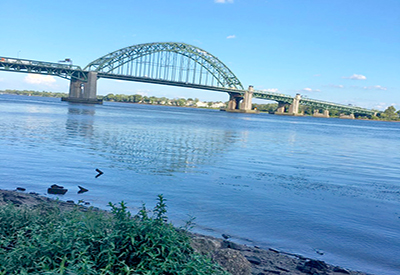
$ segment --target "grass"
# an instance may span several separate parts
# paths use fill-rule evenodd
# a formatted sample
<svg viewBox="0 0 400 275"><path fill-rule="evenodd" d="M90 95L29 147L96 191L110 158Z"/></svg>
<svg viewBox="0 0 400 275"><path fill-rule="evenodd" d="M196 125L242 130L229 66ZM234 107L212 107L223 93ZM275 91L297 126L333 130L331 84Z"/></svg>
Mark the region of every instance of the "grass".
<svg viewBox="0 0 400 275"><path fill-rule="evenodd" d="M215 264L209 259L194 252L190 245L190 240L184 230L178 230L167 220L165 199L160 194L157 203L150 217L144 204L138 215L132 216L122 201L118 206L110 203L111 213L91 210L82 211L77 208L71 211L61 211L57 204L49 205L41 205L33 209L22 207L17 207L12 204L0 207L0 274L147 274L228 274L219 266Z"/></svg>

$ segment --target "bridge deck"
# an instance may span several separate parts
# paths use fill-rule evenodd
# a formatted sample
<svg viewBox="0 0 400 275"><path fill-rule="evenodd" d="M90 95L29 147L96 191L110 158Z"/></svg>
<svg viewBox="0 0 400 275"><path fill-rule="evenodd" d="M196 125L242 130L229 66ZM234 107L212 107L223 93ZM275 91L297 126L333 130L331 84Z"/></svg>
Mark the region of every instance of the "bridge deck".
<svg viewBox="0 0 400 275"><path fill-rule="evenodd" d="M4 57L0 57L0 70L27 73L32 73L59 76L63 78L70 79L74 78L84 82L88 80L88 75L89 71L82 70L80 66L23 59ZM99 72L97 76L103 78L123 80L173 86L222 92L226 92L232 94L244 94L245 90L215 86L209 86L196 84L192 83L142 77L127 75ZM373 115L376 113L371 110L359 107L340 104L308 98L301 98L300 104L322 109L333 109L345 112L364 115ZM281 102L287 104L292 104L294 99L293 96L277 93L255 90L253 94L253 98L257 98Z"/></svg>

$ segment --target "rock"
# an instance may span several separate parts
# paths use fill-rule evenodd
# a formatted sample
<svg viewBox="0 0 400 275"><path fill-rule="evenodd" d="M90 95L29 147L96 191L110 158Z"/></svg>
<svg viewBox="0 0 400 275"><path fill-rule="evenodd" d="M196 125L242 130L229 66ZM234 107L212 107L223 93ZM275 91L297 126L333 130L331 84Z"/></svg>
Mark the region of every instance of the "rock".
<svg viewBox="0 0 400 275"><path fill-rule="evenodd" d="M243 245L237 244L236 243L224 240L221 245L222 245L222 248L230 248L232 249L241 251L245 249Z"/></svg>
<svg viewBox="0 0 400 275"><path fill-rule="evenodd" d="M269 251L276 253L281 253L277 250L272 248L269 248Z"/></svg>
<svg viewBox="0 0 400 275"><path fill-rule="evenodd" d="M74 204L74 201L72 200L68 200L65 202L72 204Z"/></svg>
<svg viewBox="0 0 400 275"><path fill-rule="evenodd" d="M61 189L65 188L62 186L56 185L58 184L54 184L50 186L52 187L50 188L54 188L57 189L55 188Z"/></svg>
<svg viewBox="0 0 400 275"><path fill-rule="evenodd" d="M261 264L261 259L255 256L250 256L245 258L251 263L257 265Z"/></svg>
<svg viewBox="0 0 400 275"><path fill-rule="evenodd" d="M224 239L228 239L232 237L231 236L227 234L223 234L221 235Z"/></svg>
<svg viewBox="0 0 400 275"><path fill-rule="evenodd" d="M50 188L48 188L47 193L50 194L61 194L61 195L65 194L68 190L69 189L65 189L63 188L65 187L61 186L54 184L53 186L52 184Z"/></svg>
<svg viewBox="0 0 400 275"><path fill-rule="evenodd" d="M250 275L251 273L251 265L249 261L238 251L228 248L224 248L226 249L220 249L214 252L213 259L233 275Z"/></svg>
<svg viewBox="0 0 400 275"><path fill-rule="evenodd" d="M213 253L214 251L221 248L221 243L217 240L212 239L204 237L193 237L191 241L191 245L195 251L199 253L204 255Z"/></svg>
<svg viewBox="0 0 400 275"><path fill-rule="evenodd" d="M351 273L345 269L338 266L337 266L333 268L333 271L338 273L349 274Z"/></svg>
<svg viewBox="0 0 400 275"><path fill-rule="evenodd" d="M26 189L21 187L17 187L16 190L19 191L26 191Z"/></svg>
<svg viewBox="0 0 400 275"><path fill-rule="evenodd" d="M316 260L308 259L305 263L301 264L300 263L297 267L298 270L303 272L307 274L319 275L323 275L327 274L328 267L326 263L322 261Z"/></svg>

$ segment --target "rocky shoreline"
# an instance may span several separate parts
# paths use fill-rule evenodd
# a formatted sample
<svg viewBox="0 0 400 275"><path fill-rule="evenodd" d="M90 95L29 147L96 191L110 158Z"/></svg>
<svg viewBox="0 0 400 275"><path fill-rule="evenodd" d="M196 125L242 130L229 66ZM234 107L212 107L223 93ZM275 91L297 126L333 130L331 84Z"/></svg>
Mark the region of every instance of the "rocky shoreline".
<svg viewBox="0 0 400 275"><path fill-rule="evenodd" d="M330 265L322 261L312 259L293 254L278 251L274 249L264 250L257 247L252 247L232 242L226 239L221 239L194 233L190 233L193 248L199 253L206 254L210 256L233 275L261 275L278 274L285 275L290 274L341 275L345 274L356 275L369 275L366 273L348 270L341 267ZM0 190L0 205L4 205L12 203L17 206L22 206L33 207L36 205L44 203L55 203L63 210L71 210L75 207L80 207L82 211L86 211L88 207L81 205L76 205L73 201L66 202L53 200L35 193L26 193L23 191L17 191Z"/></svg>

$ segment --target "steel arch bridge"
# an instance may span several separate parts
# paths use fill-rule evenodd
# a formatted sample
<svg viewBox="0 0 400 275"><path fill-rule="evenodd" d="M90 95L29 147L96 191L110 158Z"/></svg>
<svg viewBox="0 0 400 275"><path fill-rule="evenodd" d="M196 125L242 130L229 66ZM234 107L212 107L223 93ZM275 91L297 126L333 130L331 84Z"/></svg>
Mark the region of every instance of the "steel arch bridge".
<svg viewBox="0 0 400 275"><path fill-rule="evenodd" d="M280 107L306 105L325 110L334 109L354 114L369 115L374 115L374 111L358 107L311 99L264 91L258 91L253 89L245 90L239 80L228 67L215 56L197 47L188 44L175 42L161 42L159 43L148 43L129 46L110 53L91 62L83 69L78 66L7 57L0 57L0 70L51 75L62 77L70 80L70 89L67 101L87 103L102 103L97 98L97 78L103 78L116 79L149 83L176 86L214 91L225 92L230 95L228 109L234 111L240 109L244 111L251 111L251 102L253 97L263 99L277 101Z"/></svg>
<svg viewBox="0 0 400 275"><path fill-rule="evenodd" d="M239 80L227 66L216 57L209 53L197 47L185 43L169 42L162 42L160 43L152 43L140 44L120 49L97 59L87 65L84 70L97 72L99 77L108 78L116 78L130 80L141 79L141 81L164 84L167 80L171 86L174 82L178 86L183 86L196 88L209 87L214 87L243 90L243 86Z"/></svg>

